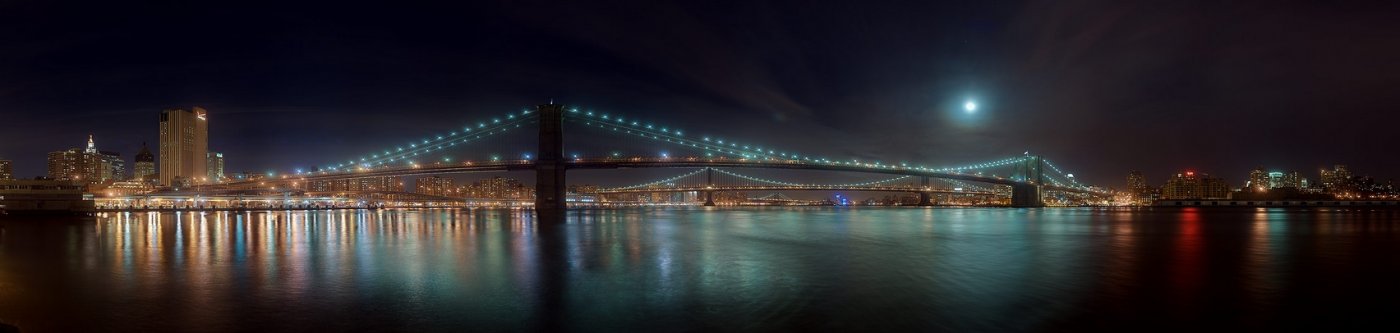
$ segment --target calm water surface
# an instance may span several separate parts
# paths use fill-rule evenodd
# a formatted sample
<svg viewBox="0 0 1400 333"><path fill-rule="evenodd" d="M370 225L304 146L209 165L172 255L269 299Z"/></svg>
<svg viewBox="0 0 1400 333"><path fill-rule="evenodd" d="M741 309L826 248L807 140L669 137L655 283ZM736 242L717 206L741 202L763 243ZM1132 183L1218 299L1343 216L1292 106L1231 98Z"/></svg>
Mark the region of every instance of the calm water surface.
<svg viewBox="0 0 1400 333"><path fill-rule="evenodd" d="M25 332L186 331L848 331L1114 331L1359 329L1370 326L1395 330L1400 303L1400 211L1379 209L896 209L776 208L735 210L671 209L572 212L567 226L537 226L526 212L496 210L427 210L164 213L111 213L92 218L0 217L0 321L18 324Z"/></svg>

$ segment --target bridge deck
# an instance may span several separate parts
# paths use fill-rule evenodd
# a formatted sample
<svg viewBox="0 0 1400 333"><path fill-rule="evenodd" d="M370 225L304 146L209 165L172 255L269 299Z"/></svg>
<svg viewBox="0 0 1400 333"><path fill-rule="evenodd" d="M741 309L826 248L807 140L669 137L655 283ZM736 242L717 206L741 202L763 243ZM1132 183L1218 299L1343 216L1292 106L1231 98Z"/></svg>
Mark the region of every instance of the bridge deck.
<svg viewBox="0 0 1400 333"><path fill-rule="evenodd" d="M884 165L849 163L817 163L799 160L753 159L742 159L718 157L681 157L673 158L629 157L625 158L583 158L567 160L566 167L570 169L680 168L699 167L785 169L868 173L915 176L1012 186L1027 185L1038 185L998 176L942 172L926 169ZM512 171L534 171L535 163L531 160L504 160L498 161L418 165L400 167L361 169L353 171L321 172L303 174L276 179L225 183L200 188L243 188L251 184L341 180L360 178L418 176L483 172ZM1048 190L1082 193L1095 193L1086 189L1045 184L1037 184Z"/></svg>

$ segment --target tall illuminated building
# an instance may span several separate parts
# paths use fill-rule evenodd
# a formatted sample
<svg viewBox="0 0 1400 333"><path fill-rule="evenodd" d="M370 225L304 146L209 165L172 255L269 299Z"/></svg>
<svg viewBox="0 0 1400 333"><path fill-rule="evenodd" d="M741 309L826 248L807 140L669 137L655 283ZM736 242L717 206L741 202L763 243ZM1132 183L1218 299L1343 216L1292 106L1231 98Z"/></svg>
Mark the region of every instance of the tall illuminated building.
<svg viewBox="0 0 1400 333"><path fill-rule="evenodd" d="M145 143L143 143L141 150L134 156L133 175L133 179L140 181L158 181L157 177L155 159L154 155L150 152Z"/></svg>
<svg viewBox="0 0 1400 333"><path fill-rule="evenodd" d="M47 177L58 180L68 180L88 182L101 182L110 178L110 172L109 165L102 155L94 153L88 153L78 148L73 148L68 150L49 152L47 162Z"/></svg>
<svg viewBox="0 0 1400 333"><path fill-rule="evenodd" d="M1326 191L1335 193L1349 191L1352 175L1346 165L1335 165L1332 170L1324 169L1320 170L1320 181L1322 186Z"/></svg>
<svg viewBox="0 0 1400 333"><path fill-rule="evenodd" d="M1140 171L1133 170L1127 175L1127 182L1128 190L1135 194L1140 195L1146 193L1148 185L1144 176Z"/></svg>
<svg viewBox="0 0 1400 333"><path fill-rule="evenodd" d="M1249 175L1248 188L1253 191L1258 192L1264 192L1271 188L1269 174L1260 166L1250 172Z"/></svg>
<svg viewBox="0 0 1400 333"><path fill-rule="evenodd" d="M0 180L9 180L13 179L13 170L12 161L8 160L0 160Z"/></svg>
<svg viewBox="0 0 1400 333"><path fill-rule="evenodd" d="M169 109L162 111L160 118L159 167L158 171L160 184L171 185L179 178L191 183L194 179L207 177L208 130L207 111L197 106L189 110L181 109Z"/></svg>
<svg viewBox="0 0 1400 333"><path fill-rule="evenodd" d="M83 154L81 150L75 148L67 150L51 152L47 155L47 164L46 177L55 180L76 180L85 178L82 166L83 161L82 158Z"/></svg>
<svg viewBox="0 0 1400 333"><path fill-rule="evenodd" d="M1303 180L1299 172L1295 171L1290 172L1286 173L1281 176L1281 187L1288 188L1292 188L1296 189L1303 188Z"/></svg>
<svg viewBox="0 0 1400 333"><path fill-rule="evenodd" d="M1272 189L1284 187L1284 179L1285 173L1277 171L1273 171L1268 173L1268 188Z"/></svg>
<svg viewBox="0 0 1400 333"><path fill-rule="evenodd" d="M47 166L47 176L52 179L81 181L91 183L96 183L119 179L124 171L123 162L115 153L98 151L93 139L90 135L86 148L73 148L66 150L48 153Z"/></svg>
<svg viewBox="0 0 1400 333"><path fill-rule="evenodd" d="M224 159L222 153L213 152L209 152L206 159L207 173L207 183L221 183L225 177L224 168Z"/></svg>
<svg viewBox="0 0 1400 333"><path fill-rule="evenodd" d="M103 159L102 180L109 180L120 181L126 179L125 161L121 158L119 153L108 151L99 151L98 158Z"/></svg>

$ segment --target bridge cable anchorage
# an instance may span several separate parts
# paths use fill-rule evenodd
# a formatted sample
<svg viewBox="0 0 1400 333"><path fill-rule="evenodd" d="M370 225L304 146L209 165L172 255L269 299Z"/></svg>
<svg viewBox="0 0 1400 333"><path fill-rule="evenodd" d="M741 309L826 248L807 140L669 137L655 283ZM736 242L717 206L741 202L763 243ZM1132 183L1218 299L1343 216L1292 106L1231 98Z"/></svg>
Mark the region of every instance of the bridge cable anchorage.
<svg viewBox="0 0 1400 333"><path fill-rule="evenodd" d="M385 165L389 162L408 159L418 155L442 150L449 147L467 143L506 132L513 128L519 128L521 124L535 121L533 110L527 109L521 112L508 114L503 117L494 118L489 121L478 122L475 126L469 125L458 131L453 131L446 135L439 135L432 138L408 143L406 149L402 146L384 150L382 154L376 153L343 163L336 163L328 164L331 171L339 171L352 170L357 167L372 167Z"/></svg>
<svg viewBox="0 0 1400 333"><path fill-rule="evenodd" d="M797 161L834 165L853 165L884 169L903 169L938 172L956 172L986 169L1010 165L1028 160L1028 156L1019 156L993 161L954 167L932 168L920 166L885 164L881 162L861 163L856 159L849 162L824 158L814 158L809 155L777 151L772 149L765 149L762 145L742 144L731 141L726 144L726 140L707 137L698 140L684 136L682 130L659 126L631 118L590 111L582 111L573 107L565 116L566 121L580 122L587 126L638 136L691 148L702 149L708 153L712 152L749 159L760 158Z"/></svg>

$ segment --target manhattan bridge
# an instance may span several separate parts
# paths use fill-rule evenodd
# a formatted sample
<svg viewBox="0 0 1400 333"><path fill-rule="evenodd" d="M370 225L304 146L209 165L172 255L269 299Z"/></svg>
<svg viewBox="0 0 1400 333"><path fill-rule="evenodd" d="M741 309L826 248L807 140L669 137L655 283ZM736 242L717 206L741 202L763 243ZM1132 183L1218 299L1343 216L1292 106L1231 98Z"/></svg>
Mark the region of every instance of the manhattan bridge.
<svg viewBox="0 0 1400 333"><path fill-rule="evenodd" d="M878 162L820 157L723 139L690 136L679 129L654 125L635 118L585 111L551 103L462 127L452 132L330 163L316 170L257 180L246 180L196 186L182 191L186 194L248 194L295 191L310 192L317 183L373 178L406 177L500 171L533 171L535 175L534 208L541 218L557 219L568 206L566 187L567 170L653 168L680 169L676 176L637 184L597 189L598 194L669 192L692 192L702 194L706 206L714 205L713 195L717 192L760 191L867 191L917 194L920 206L935 206L934 197L940 194L958 194L1008 197L1010 207L1043 207L1049 194L1087 199L1107 197L1108 192L1081 183L1047 159L1027 154L995 160L948 167L930 167L906 163L890 164ZM603 156L565 156L565 124L592 135L613 135L644 140L685 150L692 155L629 156L616 153ZM538 151L521 159L493 158L487 161L471 161L418 163L449 152L473 149L473 143L509 132L528 132L533 129L538 131ZM849 183L819 183L765 178L744 173L756 169L803 170L881 175L889 178ZM426 198L445 200L461 200L452 198Z"/></svg>

